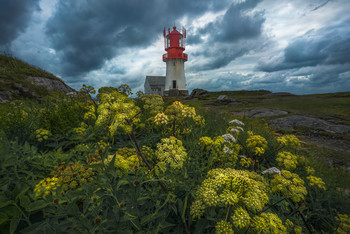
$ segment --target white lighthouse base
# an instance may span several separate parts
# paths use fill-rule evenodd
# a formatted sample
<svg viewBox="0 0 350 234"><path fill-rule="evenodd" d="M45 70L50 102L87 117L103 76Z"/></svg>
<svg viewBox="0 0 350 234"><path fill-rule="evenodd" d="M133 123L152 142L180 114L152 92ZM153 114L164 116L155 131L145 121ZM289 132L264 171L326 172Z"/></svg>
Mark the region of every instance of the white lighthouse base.
<svg viewBox="0 0 350 234"><path fill-rule="evenodd" d="M188 95L188 90L186 89L186 85L184 69L184 65L185 59L173 58L171 59L167 59L166 62L166 73L165 86L164 95L167 96L181 96Z"/></svg>

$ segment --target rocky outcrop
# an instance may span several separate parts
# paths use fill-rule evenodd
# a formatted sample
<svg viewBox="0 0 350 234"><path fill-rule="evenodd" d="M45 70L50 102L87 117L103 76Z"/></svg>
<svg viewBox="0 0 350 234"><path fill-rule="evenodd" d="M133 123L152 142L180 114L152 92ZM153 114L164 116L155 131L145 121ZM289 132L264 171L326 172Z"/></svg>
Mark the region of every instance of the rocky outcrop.
<svg viewBox="0 0 350 234"><path fill-rule="evenodd" d="M350 126L338 124L336 124L323 120L316 118L297 115L293 115L295 116L289 116L275 119L268 121L271 127L272 127L279 130L287 130L292 129L299 126L307 127L324 130L324 131L332 133L341 134L350 134Z"/></svg>
<svg viewBox="0 0 350 234"><path fill-rule="evenodd" d="M228 95L221 95L215 100L218 102L224 102L228 103L232 102L236 102L236 100L227 96Z"/></svg>
<svg viewBox="0 0 350 234"><path fill-rule="evenodd" d="M264 109L255 109L251 110L238 112L231 112L232 114L243 117L245 115L246 117L253 118L261 118L268 117L279 116L289 114L287 113L289 112L280 110Z"/></svg>
<svg viewBox="0 0 350 234"><path fill-rule="evenodd" d="M7 91L0 91L0 103L3 103L8 102L12 100L12 96L11 92Z"/></svg>
<svg viewBox="0 0 350 234"><path fill-rule="evenodd" d="M191 92L190 96L192 97L199 96L206 96L208 93L208 91L203 89L195 89Z"/></svg>
<svg viewBox="0 0 350 234"><path fill-rule="evenodd" d="M45 87L46 88L51 91L60 91L66 93L74 92L76 91L67 85L63 83L65 82L59 80L51 79L43 77L36 77L28 76L28 78L33 84Z"/></svg>

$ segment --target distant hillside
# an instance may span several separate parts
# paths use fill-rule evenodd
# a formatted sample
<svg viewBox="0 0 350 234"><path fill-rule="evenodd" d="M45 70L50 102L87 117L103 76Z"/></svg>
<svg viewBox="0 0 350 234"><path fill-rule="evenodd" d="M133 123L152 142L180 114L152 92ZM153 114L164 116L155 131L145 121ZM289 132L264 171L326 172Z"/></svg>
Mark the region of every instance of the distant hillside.
<svg viewBox="0 0 350 234"><path fill-rule="evenodd" d="M48 95L52 95L56 92L61 92L65 93L74 92L76 91L63 82L63 81L52 74L45 71L39 68L30 65L18 59L5 55L0 55L0 103L10 101L15 99L30 98L37 99Z"/></svg>

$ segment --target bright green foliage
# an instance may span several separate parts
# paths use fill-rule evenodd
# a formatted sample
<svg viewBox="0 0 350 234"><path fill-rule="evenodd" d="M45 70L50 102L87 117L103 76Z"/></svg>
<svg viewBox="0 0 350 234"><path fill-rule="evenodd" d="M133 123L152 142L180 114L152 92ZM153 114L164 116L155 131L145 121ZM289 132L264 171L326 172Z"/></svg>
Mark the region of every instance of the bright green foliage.
<svg viewBox="0 0 350 234"><path fill-rule="evenodd" d="M255 216L252 220L251 227L249 231L252 233L287 233L287 229L283 224L281 220L276 214L270 213L262 213L261 215L257 216Z"/></svg>
<svg viewBox="0 0 350 234"><path fill-rule="evenodd" d="M45 129L44 129L40 128L42 129L37 129L35 132L36 136L35 134L37 140L40 142L41 142L48 139L48 137L52 135L50 131Z"/></svg>
<svg viewBox="0 0 350 234"><path fill-rule="evenodd" d="M165 138L161 139L161 143L157 143L157 149L156 154L160 162L156 166L161 169L161 171L165 172L166 168L165 166L167 165L173 170L177 170L182 169L184 161L187 159L187 153L180 140L176 138L171 136L170 138Z"/></svg>
<svg viewBox="0 0 350 234"><path fill-rule="evenodd" d="M133 123L139 122L139 118L134 118L140 110L137 106L135 106L134 102L126 96L116 91L114 91L108 94L106 93L101 93L101 99L100 104L97 110L99 115L96 121L96 125L99 126L107 127L109 131L112 136L116 133L118 126L127 132L127 133L131 131L131 126L127 123L126 119L133 119Z"/></svg>
<svg viewBox="0 0 350 234"><path fill-rule="evenodd" d="M279 152L276 159L277 163L278 166L281 167L285 168L287 170L293 170L297 167L298 161L298 156L295 155L289 152L285 151L281 152Z"/></svg>
<svg viewBox="0 0 350 234"><path fill-rule="evenodd" d="M232 169L230 168L224 169L218 168L209 171L206 178L196 193L196 199L191 208L191 214L193 218L199 218L205 214L205 209L211 207L220 207L235 206L236 208L241 207L255 213L261 210L265 206L268 201L268 196L266 192L267 187L263 178L259 175L253 172Z"/></svg>
<svg viewBox="0 0 350 234"><path fill-rule="evenodd" d="M147 111L152 116L154 116L158 114L159 113L164 111L164 102L162 97L158 95L144 95L141 100L144 102L143 109Z"/></svg>
<svg viewBox="0 0 350 234"><path fill-rule="evenodd" d="M291 199L292 201L297 202L303 201L307 193L307 191L304 185L304 181L296 174L286 170L281 170L281 174L275 174L273 178L270 182L271 190L273 192L280 192L286 197Z"/></svg>
<svg viewBox="0 0 350 234"><path fill-rule="evenodd" d="M234 232L232 228L232 224L223 220L219 222L218 222L215 227L215 233L218 234L233 234Z"/></svg>
<svg viewBox="0 0 350 234"><path fill-rule="evenodd" d="M337 214L336 219L339 223L338 227L336 228L336 232L341 234L345 234L350 233L350 217L346 214Z"/></svg>
<svg viewBox="0 0 350 234"><path fill-rule="evenodd" d="M123 148L119 148L115 155L109 155L107 159L105 161L106 164L110 163L113 159L115 156L114 166L118 169L116 172L117 176L120 177L130 174L134 173L136 169L140 166L140 162L137 156L136 151L135 149Z"/></svg>
<svg viewBox="0 0 350 234"><path fill-rule="evenodd" d="M321 178L310 175L311 176L307 176L307 178L309 182L309 183L311 186L315 186L321 189L326 190L325 184L323 180Z"/></svg>
<svg viewBox="0 0 350 234"><path fill-rule="evenodd" d="M252 131L248 131L249 137L246 141L247 148L255 155L259 156L263 155L266 149L268 144L266 140L266 139L259 135L254 135Z"/></svg>

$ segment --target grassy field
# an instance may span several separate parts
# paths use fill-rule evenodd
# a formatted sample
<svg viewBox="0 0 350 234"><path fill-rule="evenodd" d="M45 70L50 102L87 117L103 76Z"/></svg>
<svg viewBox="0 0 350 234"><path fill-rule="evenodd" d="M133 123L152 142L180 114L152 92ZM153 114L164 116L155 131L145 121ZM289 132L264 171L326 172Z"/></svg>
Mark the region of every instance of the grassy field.
<svg viewBox="0 0 350 234"><path fill-rule="evenodd" d="M202 109L203 111L232 116L231 112L237 112L255 109L267 108L270 109L287 111L291 115L300 115L322 119L337 124L341 124L350 125L350 92L307 95L295 95L283 93L279 94L274 94L269 91L261 90L257 91L234 91L212 92L205 96L199 96L194 99L185 101L186 103ZM292 133L297 135L302 139L312 138L313 141L325 141L329 140L330 144L333 142L340 142L346 149L346 144L350 149L350 138L349 134L334 134L327 132L305 127L299 127L292 130L282 130L281 133ZM318 154L327 164L330 159L340 165L350 166L350 156L348 152L331 150L314 145L311 147L313 151L318 150ZM221 95L225 95L236 100L236 104L221 103L216 102L216 98ZM279 117L267 117L260 121L273 119Z"/></svg>

